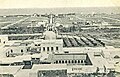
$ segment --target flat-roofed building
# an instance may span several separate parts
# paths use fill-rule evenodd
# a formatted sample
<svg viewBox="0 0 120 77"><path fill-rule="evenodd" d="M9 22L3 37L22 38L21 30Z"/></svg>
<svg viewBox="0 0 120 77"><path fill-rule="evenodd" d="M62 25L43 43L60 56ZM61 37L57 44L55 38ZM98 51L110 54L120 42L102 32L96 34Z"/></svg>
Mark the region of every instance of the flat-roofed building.
<svg viewBox="0 0 120 77"><path fill-rule="evenodd" d="M57 54L52 54L48 56L48 60L52 62L54 64L65 64L72 65L70 64L75 65L92 65L92 64L87 54L88 53L60 53L62 54L59 53Z"/></svg>

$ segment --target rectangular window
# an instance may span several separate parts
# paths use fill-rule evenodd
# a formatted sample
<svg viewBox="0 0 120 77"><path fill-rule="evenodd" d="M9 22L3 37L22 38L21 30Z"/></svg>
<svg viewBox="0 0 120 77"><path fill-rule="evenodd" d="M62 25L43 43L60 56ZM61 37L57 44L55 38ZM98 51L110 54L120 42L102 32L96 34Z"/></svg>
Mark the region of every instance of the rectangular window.
<svg viewBox="0 0 120 77"><path fill-rule="evenodd" d="M56 47L57 52L58 51L58 47Z"/></svg>
<svg viewBox="0 0 120 77"><path fill-rule="evenodd" d="M83 60L81 60L81 63L83 63Z"/></svg>
<svg viewBox="0 0 120 77"><path fill-rule="evenodd" d="M47 51L49 51L49 47L47 47Z"/></svg>
<svg viewBox="0 0 120 77"><path fill-rule="evenodd" d="M43 51L45 51L45 47L43 47Z"/></svg>
<svg viewBox="0 0 120 77"><path fill-rule="evenodd" d="M32 60L35 60L35 58L32 58Z"/></svg>
<svg viewBox="0 0 120 77"><path fill-rule="evenodd" d="M38 60L41 58L36 58Z"/></svg>
<svg viewBox="0 0 120 77"><path fill-rule="evenodd" d="M54 50L52 46L51 49L52 52Z"/></svg>

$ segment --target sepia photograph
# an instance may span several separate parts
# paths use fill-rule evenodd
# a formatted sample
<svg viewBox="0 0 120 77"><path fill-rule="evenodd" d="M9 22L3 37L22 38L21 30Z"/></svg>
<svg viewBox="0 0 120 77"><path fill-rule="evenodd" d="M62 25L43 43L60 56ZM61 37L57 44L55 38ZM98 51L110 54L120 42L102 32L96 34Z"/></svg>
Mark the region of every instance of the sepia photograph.
<svg viewBox="0 0 120 77"><path fill-rule="evenodd" d="M120 0L0 0L0 77L120 77Z"/></svg>

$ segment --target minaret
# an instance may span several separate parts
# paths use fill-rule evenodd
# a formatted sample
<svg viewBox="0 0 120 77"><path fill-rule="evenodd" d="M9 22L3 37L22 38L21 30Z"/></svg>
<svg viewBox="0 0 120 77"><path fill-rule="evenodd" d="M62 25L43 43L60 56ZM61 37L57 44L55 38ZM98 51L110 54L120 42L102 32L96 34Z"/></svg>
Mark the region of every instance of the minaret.
<svg viewBox="0 0 120 77"><path fill-rule="evenodd" d="M54 14L50 14L49 16L48 14L49 21L48 19L49 22L47 28L48 31L54 31L54 24L55 26L54 21L55 15Z"/></svg>
<svg viewBox="0 0 120 77"><path fill-rule="evenodd" d="M54 22L55 15L51 14L48 16L49 20L49 24L53 24Z"/></svg>

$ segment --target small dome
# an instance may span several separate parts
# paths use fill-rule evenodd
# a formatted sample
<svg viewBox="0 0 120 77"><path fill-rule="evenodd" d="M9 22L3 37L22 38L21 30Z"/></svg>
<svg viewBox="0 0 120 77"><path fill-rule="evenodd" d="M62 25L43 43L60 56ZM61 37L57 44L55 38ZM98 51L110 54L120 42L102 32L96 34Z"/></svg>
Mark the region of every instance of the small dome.
<svg viewBox="0 0 120 77"><path fill-rule="evenodd" d="M45 40L49 40L56 39L56 34L52 31L47 31L45 33L44 32Z"/></svg>

